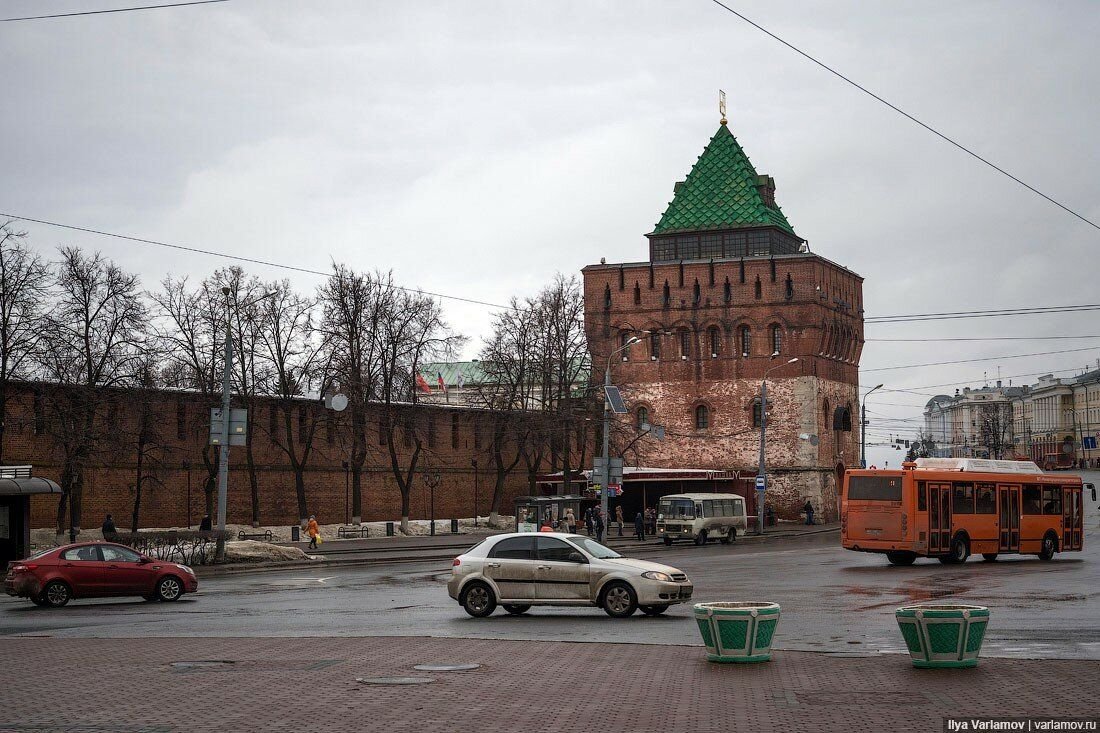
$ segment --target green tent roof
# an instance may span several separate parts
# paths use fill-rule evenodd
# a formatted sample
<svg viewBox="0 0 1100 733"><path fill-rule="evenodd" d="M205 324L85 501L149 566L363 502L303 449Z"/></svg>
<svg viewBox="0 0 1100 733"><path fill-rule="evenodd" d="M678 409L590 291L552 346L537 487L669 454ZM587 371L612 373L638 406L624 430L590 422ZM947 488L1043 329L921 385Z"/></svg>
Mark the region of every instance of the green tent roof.
<svg viewBox="0 0 1100 733"><path fill-rule="evenodd" d="M779 207L766 205L757 187L765 177L758 176L747 156L726 125L722 124L684 181L677 186L674 197L652 234L661 234L690 231L773 226L795 234Z"/></svg>

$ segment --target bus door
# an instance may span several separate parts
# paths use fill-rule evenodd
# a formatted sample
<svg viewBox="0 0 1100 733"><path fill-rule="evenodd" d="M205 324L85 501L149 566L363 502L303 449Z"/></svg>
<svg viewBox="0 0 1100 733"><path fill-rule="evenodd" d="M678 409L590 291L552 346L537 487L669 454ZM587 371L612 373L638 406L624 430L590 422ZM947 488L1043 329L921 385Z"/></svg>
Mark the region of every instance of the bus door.
<svg viewBox="0 0 1100 733"><path fill-rule="evenodd" d="M928 483L929 536L928 555L934 555L948 552L951 540L951 506L952 496L951 485L946 483Z"/></svg>
<svg viewBox="0 0 1100 733"><path fill-rule="evenodd" d="M1063 529L1062 550L1080 550L1082 546L1082 493L1080 488L1065 486L1063 490Z"/></svg>
<svg viewBox="0 0 1100 733"><path fill-rule="evenodd" d="M998 489L999 497L998 506L999 552L1018 552L1020 548L1020 487L1000 485Z"/></svg>

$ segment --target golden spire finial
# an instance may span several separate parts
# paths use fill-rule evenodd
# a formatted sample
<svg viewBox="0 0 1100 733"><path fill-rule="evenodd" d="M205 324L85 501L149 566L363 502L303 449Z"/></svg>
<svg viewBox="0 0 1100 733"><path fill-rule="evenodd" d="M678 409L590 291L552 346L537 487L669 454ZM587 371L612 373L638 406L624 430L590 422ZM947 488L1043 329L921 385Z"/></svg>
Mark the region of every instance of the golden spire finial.
<svg viewBox="0 0 1100 733"><path fill-rule="evenodd" d="M721 116L720 124L724 126L727 124L726 111L726 96L724 91L720 89L719 92L719 108Z"/></svg>

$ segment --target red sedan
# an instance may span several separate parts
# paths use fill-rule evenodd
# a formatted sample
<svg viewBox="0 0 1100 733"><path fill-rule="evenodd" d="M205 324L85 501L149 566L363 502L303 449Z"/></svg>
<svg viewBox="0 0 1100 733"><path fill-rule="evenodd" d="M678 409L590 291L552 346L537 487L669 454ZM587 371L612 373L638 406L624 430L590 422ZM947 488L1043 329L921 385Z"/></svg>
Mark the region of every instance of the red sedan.
<svg viewBox="0 0 1100 733"><path fill-rule="evenodd" d="M9 563L3 589L8 595L29 598L37 605L58 607L66 605L73 598L140 596L148 600L175 601L184 594L197 591L197 580L192 569L185 565L152 559L122 545L103 542L93 542L65 546L41 552L27 559Z"/></svg>

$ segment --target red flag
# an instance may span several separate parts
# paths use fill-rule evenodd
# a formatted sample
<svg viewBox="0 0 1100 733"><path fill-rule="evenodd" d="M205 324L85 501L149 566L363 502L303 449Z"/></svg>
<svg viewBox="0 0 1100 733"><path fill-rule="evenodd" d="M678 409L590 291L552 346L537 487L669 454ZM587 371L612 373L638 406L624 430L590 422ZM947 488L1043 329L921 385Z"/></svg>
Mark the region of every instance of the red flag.
<svg viewBox="0 0 1100 733"><path fill-rule="evenodd" d="M418 373L416 377L416 382L419 389L424 392L428 394L432 393L431 387L423 375Z"/></svg>
<svg viewBox="0 0 1100 733"><path fill-rule="evenodd" d="M443 378L441 372L437 372L437 380L439 387L446 396L447 393L447 388Z"/></svg>

